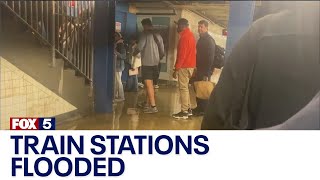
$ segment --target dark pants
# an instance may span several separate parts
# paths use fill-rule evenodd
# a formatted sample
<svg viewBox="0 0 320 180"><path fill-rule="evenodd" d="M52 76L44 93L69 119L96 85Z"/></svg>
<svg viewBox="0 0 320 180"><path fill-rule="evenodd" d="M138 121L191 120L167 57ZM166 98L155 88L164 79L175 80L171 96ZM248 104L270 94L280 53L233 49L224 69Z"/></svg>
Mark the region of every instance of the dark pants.
<svg viewBox="0 0 320 180"><path fill-rule="evenodd" d="M159 63L158 68L158 72L157 76L153 79L153 83L154 85L158 85L159 78L160 74L161 67L161 63Z"/></svg>
<svg viewBox="0 0 320 180"><path fill-rule="evenodd" d="M137 75L131 75L133 76L129 76L126 84L126 89L124 89L128 92L137 92L138 90L138 79Z"/></svg>
<svg viewBox="0 0 320 180"><path fill-rule="evenodd" d="M125 66L125 70L123 72L122 77L122 81L124 86L124 90L127 92L137 92L138 90L138 79L137 75L129 76L129 71L131 66L130 65L126 63Z"/></svg>
<svg viewBox="0 0 320 180"><path fill-rule="evenodd" d="M197 98L196 97L197 107L196 111L201 112L199 113L204 113L207 107L208 101L209 100L205 100Z"/></svg>
<svg viewBox="0 0 320 180"><path fill-rule="evenodd" d="M125 63L125 69L123 71L121 79L123 84L124 84L124 87L126 85L129 75L130 64Z"/></svg>

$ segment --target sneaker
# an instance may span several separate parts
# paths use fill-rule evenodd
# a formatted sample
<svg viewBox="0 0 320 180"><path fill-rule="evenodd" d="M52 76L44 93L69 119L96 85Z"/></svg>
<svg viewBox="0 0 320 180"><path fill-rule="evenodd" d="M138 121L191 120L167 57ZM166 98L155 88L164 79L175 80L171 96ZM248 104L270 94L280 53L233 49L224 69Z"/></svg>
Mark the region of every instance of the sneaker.
<svg viewBox="0 0 320 180"><path fill-rule="evenodd" d="M192 109L193 115L194 116L199 116L201 109L200 111L199 107L194 108L196 109Z"/></svg>
<svg viewBox="0 0 320 180"><path fill-rule="evenodd" d="M138 83L138 87L143 88L144 88L144 84L142 83Z"/></svg>
<svg viewBox="0 0 320 180"><path fill-rule="evenodd" d="M205 114L205 112L202 112L196 111L192 114L197 117L204 116Z"/></svg>
<svg viewBox="0 0 320 180"><path fill-rule="evenodd" d="M142 111L144 111L149 108L150 108L150 105L145 102L141 102L137 104L138 107L142 109L144 110Z"/></svg>
<svg viewBox="0 0 320 180"><path fill-rule="evenodd" d="M172 116L177 119L188 119L189 118L188 113L189 112L184 112L182 111L176 114L173 114Z"/></svg>
<svg viewBox="0 0 320 180"><path fill-rule="evenodd" d="M160 88L159 85L154 85L154 89L159 89Z"/></svg>
<svg viewBox="0 0 320 180"><path fill-rule="evenodd" d="M144 111L148 111L149 108L152 108L147 104L141 109Z"/></svg>
<svg viewBox="0 0 320 180"><path fill-rule="evenodd" d="M140 102L136 105L140 108L145 108L147 105L147 103L145 102Z"/></svg>
<svg viewBox="0 0 320 180"><path fill-rule="evenodd" d="M188 110L188 116L193 116L193 113L191 108L189 109Z"/></svg>
<svg viewBox="0 0 320 180"><path fill-rule="evenodd" d="M117 103L125 101L125 99L119 99L121 98L117 99L114 99L114 102Z"/></svg>
<svg viewBox="0 0 320 180"><path fill-rule="evenodd" d="M150 107L146 109L145 108L144 113L149 114L157 113L158 111L157 107Z"/></svg>

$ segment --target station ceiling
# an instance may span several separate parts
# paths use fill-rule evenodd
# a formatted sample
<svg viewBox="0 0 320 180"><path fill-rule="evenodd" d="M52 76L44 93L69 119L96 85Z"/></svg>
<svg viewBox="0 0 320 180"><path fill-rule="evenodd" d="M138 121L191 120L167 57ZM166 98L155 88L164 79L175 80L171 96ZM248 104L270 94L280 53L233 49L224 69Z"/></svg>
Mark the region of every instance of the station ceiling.
<svg viewBox="0 0 320 180"><path fill-rule="evenodd" d="M227 28L229 15L229 1L157 1L159 2L151 1L138 1L140 2L135 2L129 3L134 6L138 9L150 9L150 10L154 9L161 10L159 9L167 10L171 8L172 9L187 9L204 17L223 27Z"/></svg>

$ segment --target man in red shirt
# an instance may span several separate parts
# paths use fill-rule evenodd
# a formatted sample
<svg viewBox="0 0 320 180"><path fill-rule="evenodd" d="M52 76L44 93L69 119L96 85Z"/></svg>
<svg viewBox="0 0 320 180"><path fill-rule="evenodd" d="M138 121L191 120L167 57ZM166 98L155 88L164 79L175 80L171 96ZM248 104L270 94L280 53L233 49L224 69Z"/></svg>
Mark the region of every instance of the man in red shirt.
<svg viewBox="0 0 320 180"><path fill-rule="evenodd" d="M189 90L189 81L193 74L194 70L196 66L196 42L195 38L193 34L189 28L188 20L181 18L177 23L177 30L180 36L180 37L177 49L177 57L176 61L175 68L173 75L174 78L178 78L178 82L179 86L181 103L181 112L173 115L174 118L179 119L188 119L188 117L192 115L190 99Z"/></svg>

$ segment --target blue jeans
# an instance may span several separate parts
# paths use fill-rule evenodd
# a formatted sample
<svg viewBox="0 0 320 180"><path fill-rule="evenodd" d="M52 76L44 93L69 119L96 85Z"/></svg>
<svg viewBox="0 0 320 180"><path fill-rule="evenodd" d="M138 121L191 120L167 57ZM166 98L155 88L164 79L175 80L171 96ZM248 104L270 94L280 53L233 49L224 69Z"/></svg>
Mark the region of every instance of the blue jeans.
<svg viewBox="0 0 320 180"><path fill-rule="evenodd" d="M137 75L129 76L130 65L126 63L125 68L122 75L122 81L124 85L125 91L130 92L137 92L138 90L138 79Z"/></svg>
<svg viewBox="0 0 320 180"><path fill-rule="evenodd" d="M123 85L121 79L122 72L120 71L121 72L116 72L115 77L115 88L114 86L115 90L115 98L118 99L124 100L125 99Z"/></svg>

